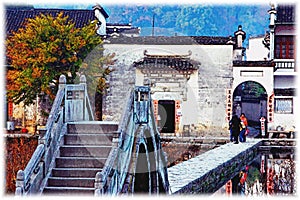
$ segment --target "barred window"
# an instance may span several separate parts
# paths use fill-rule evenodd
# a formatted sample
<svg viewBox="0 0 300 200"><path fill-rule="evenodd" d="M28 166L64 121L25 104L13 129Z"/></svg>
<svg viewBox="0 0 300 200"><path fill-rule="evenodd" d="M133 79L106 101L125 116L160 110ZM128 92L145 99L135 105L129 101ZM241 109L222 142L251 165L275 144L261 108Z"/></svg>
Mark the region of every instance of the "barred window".
<svg viewBox="0 0 300 200"><path fill-rule="evenodd" d="M293 99L291 98L275 98L275 113L284 114L292 114L293 112Z"/></svg>
<svg viewBox="0 0 300 200"><path fill-rule="evenodd" d="M275 58L280 59L293 59L294 57L294 40L293 36L276 36L275 41Z"/></svg>

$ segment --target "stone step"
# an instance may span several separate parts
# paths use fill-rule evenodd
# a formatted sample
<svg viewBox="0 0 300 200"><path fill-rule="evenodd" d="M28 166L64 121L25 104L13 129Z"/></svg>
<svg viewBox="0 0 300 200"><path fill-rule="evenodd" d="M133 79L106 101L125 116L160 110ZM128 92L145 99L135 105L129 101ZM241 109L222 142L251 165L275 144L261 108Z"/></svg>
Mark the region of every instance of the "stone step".
<svg viewBox="0 0 300 200"><path fill-rule="evenodd" d="M59 168L97 168L102 169L104 166L107 158L89 157L59 157L57 158L56 159L56 167Z"/></svg>
<svg viewBox="0 0 300 200"><path fill-rule="evenodd" d="M53 168L52 171L52 176L55 177L84 177L95 178L96 173L102 171L102 169L96 168Z"/></svg>
<svg viewBox="0 0 300 200"><path fill-rule="evenodd" d="M76 195L76 196L80 195L85 196L83 195L93 196L94 194L94 188L75 187L52 187L48 186L44 188L43 193L43 194L48 195L56 195L54 196L61 195L59 196L66 195Z"/></svg>
<svg viewBox="0 0 300 200"><path fill-rule="evenodd" d="M76 187L93 188L94 186L95 178L76 177L75 177L49 177L48 182L48 186L61 187Z"/></svg>
<svg viewBox="0 0 300 200"><path fill-rule="evenodd" d="M90 134L86 133L88 134L66 134L64 137L64 144L69 145L84 145L99 144L97 145L108 144L106 145L112 144L112 142L113 134L108 133L106 134L101 133L97 134Z"/></svg>
<svg viewBox="0 0 300 200"><path fill-rule="evenodd" d="M107 158L109 154L112 147L113 146L103 146L105 145L97 146L89 146L71 145L65 145L60 147L60 156L63 157L96 157Z"/></svg>
<svg viewBox="0 0 300 200"><path fill-rule="evenodd" d="M102 133L112 133L117 131L118 127L118 123L115 122L95 121L91 122L74 122L68 123L67 127L68 133L72 134L79 133L83 134Z"/></svg>

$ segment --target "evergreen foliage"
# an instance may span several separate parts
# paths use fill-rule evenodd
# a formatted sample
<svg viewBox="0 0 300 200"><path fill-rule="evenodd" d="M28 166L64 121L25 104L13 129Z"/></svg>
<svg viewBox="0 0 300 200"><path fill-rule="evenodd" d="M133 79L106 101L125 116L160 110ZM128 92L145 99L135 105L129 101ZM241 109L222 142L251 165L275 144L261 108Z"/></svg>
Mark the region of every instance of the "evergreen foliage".
<svg viewBox="0 0 300 200"><path fill-rule="evenodd" d="M242 25L245 32L250 36L255 36L264 34L267 29L268 31L269 16L267 12L270 9L268 4L224 4L226 5L218 4L211 4L163 5L152 5L109 5L105 7L110 16L108 19L110 23L130 23L134 26L141 27L141 36L152 35L152 28L153 16L154 14L155 35L170 36L176 35L195 36L226 36L233 35L234 32L237 31L238 25Z"/></svg>

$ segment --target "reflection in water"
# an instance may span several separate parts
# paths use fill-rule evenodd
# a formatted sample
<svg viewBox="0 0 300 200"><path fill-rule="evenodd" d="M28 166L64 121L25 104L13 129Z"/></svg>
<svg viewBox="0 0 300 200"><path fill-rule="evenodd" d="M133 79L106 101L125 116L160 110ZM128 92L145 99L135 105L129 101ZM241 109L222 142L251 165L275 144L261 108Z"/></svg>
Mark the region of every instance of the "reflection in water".
<svg viewBox="0 0 300 200"><path fill-rule="evenodd" d="M272 148L271 151L265 152L261 152L254 161L239 172L234 178L226 183L227 184L215 193L218 194L236 195L255 196L266 196L264 195L276 196L280 195L295 196L296 194L296 176L294 154L294 149L288 149L283 153L281 149L276 149Z"/></svg>

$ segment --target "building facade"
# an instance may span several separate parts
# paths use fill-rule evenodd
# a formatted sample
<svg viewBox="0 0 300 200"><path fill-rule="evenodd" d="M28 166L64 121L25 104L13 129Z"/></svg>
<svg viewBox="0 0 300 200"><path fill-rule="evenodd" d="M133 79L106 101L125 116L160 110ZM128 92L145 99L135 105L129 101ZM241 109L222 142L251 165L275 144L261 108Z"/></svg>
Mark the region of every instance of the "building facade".
<svg viewBox="0 0 300 200"><path fill-rule="evenodd" d="M255 125L259 124L261 116L265 118L269 124L269 129L295 129L296 78L295 45L296 34L295 27L295 5L284 5L272 6L268 12L270 16L270 29L262 40L258 38L250 38L248 50L243 45L246 34L240 25L231 37L191 36L175 36L169 37L155 36L143 37L139 36L140 29L129 24L110 24L105 22L109 16L101 6L97 5L91 10L65 10L64 12L81 25L89 21L98 19L97 27L99 36L103 37L105 53L114 54L117 61L112 67L114 70L110 75L108 82L109 88L104 98L103 112L105 120L119 121L123 109L127 91L135 85L150 85L154 104L155 117L161 132L177 135L182 135L186 132L199 136L212 130L215 132L228 134L227 125L232 115L244 112L249 119ZM8 9L6 13L6 29L7 35L17 29L26 18L33 17L40 13L58 13L62 10L45 9L30 9L20 10ZM8 117L13 117L13 107L8 104ZM259 51L264 53L260 55L254 54ZM35 106L33 110L26 113L34 113Z"/></svg>
<svg viewBox="0 0 300 200"><path fill-rule="evenodd" d="M115 53L117 61L113 68L109 82L109 90L106 96L104 106L104 112L106 120L111 120L118 121L121 115L121 111L124 105L124 99L129 88L135 85L150 85L154 104L154 110L161 132L166 133L182 134L187 129L196 135L205 130L212 129L227 133L226 125L227 121L225 109L226 90L231 88L233 79L232 68L232 62L234 55L238 55L240 50L236 48L234 39L230 37L195 37L175 36L170 37L108 38L104 45L105 53Z"/></svg>
<svg viewBox="0 0 300 200"><path fill-rule="evenodd" d="M272 5L269 11L270 19L269 30L259 44L258 39L252 39L252 42L260 47L250 46L249 56L249 60L242 62L233 62L233 71L234 75L233 90L237 90L240 87L245 87L253 82L257 85L260 85L259 89L262 91L260 97L253 99L254 95L249 94L257 87L253 87L246 95L244 92L244 98L237 94L234 96L233 111L237 105L241 106L241 112L245 112L250 118L250 120L258 121L258 117L264 117L268 125L269 131L277 130L279 131L294 132L296 127L296 115L295 111L297 100L296 92L297 86L297 72L295 59L296 57L296 47L295 43L296 39L295 18L295 5L280 4L276 6ZM261 52L261 57L254 53ZM263 43L265 51L261 46ZM267 54L265 50L269 51Z"/></svg>
<svg viewBox="0 0 300 200"><path fill-rule="evenodd" d="M297 85L297 77L296 54L296 11L295 13L296 5L278 5L276 9L276 19L273 27L270 21L270 29L274 35L274 39L271 43L272 48L274 57L272 58L275 62L274 79L274 115L273 128L288 129L293 128L296 124L295 120L297 99L296 95ZM273 8L271 8L269 12L271 16L274 13Z"/></svg>
<svg viewBox="0 0 300 200"><path fill-rule="evenodd" d="M289 131L295 131L295 119L294 104L296 97L295 42L295 5L279 5L268 10L270 16L270 29L263 38L252 38L253 44L261 43L258 47L252 44L248 60L246 50L243 45L246 34L240 25L232 37L211 37L204 39L206 37L165 37L111 38L104 45L107 53L116 53L117 62L109 82L110 88L106 96L104 112L108 120L118 120L120 116L119 111L122 107L122 97L126 96L126 90L134 85L151 85L152 94L157 122L162 132L168 133L172 132L182 135L186 130L199 136L202 130L213 130L223 132L227 131L226 127L232 115L244 112L253 126L260 127L260 118L264 118L268 124L269 130L279 129ZM186 71L182 70L186 59L193 68L184 67ZM263 52L258 56L255 51Z"/></svg>

